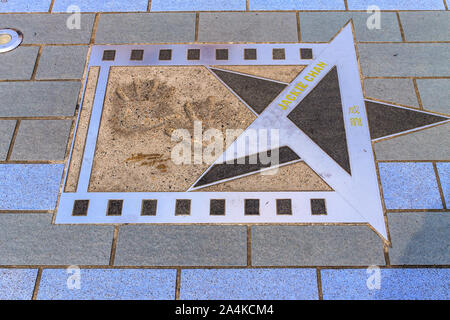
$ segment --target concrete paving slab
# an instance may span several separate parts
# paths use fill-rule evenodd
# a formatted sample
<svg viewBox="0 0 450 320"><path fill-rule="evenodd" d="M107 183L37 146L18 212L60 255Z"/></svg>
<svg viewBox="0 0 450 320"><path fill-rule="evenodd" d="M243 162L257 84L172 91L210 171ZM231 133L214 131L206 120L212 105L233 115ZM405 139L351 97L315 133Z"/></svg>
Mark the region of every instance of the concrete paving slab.
<svg viewBox="0 0 450 320"><path fill-rule="evenodd" d="M13 135L16 124L16 120L0 120L0 161L2 160L6 160L7 155Z"/></svg>
<svg viewBox="0 0 450 320"><path fill-rule="evenodd" d="M0 269L0 300L31 300L32 298L38 271L37 269Z"/></svg>
<svg viewBox="0 0 450 320"><path fill-rule="evenodd" d="M366 10L369 6L373 5L377 5L381 10L445 10L445 7L443 1L439 0L420 1L396 0L380 0L375 3L371 0L347 0L349 10Z"/></svg>
<svg viewBox="0 0 450 320"><path fill-rule="evenodd" d="M220 13L200 13L199 20L198 38L200 42L223 42L227 41L240 42L297 42L298 38L296 16L294 12L278 12L256 13L251 12L239 13L232 13L222 12Z"/></svg>
<svg viewBox="0 0 450 320"><path fill-rule="evenodd" d="M429 300L445 300L449 299L449 284L450 269L388 269L382 268L380 271L380 284L379 289L371 285L375 284L368 278L375 275L376 270L356 269L321 270L322 290L324 300ZM369 289L367 283L373 288Z"/></svg>
<svg viewBox="0 0 450 320"><path fill-rule="evenodd" d="M69 134L72 124L72 120L22 120L19 127L18 132L13 148L11 156L11 160L63 160L65 156Z"/></svg>
<svg viewBox="0 0 450 320"><path fill-rule="evenodd" d="M48 46L43 48L40 59L36 75L36 79L82 79L83 74L88 51L88 46Z"/></svg>
<svg viewBox="0 0 450 320"><path fill-rule="evenodd" d="M24 34L24 44L86 44L90 41L95 15L93 14L80 14L79 25L73 25L72 14L12 14L10 15L2 15L2 25L19 30Z"/></svg>
<svg viewBox="0 0 450 320"><path fill-rule="evenodd" d="M285 300L307 300L318 299L317 276L315 269L187 269L181 271L180 299L185 300Z"/></svg>
<svg viewBox="0 0 450 320"><path fill-rule="evenodd" d="M0 265L105 265L109 263L114 227L110 226L62 225L51 225L52 214L0 214Z"/></svg>
<svg viewBox="0 0 450 320"><path fill-rule="evenodd" d="M249 0L249 9L252 10L345 10L345 4L343 0L330 0L308 1L282 0Z"/></svg>
<svg viewBox="0 0 450 320"><path fill-rule="evenodd" d="M424 109L432 111L446 114L450 114L450 79L417 79L417 85Z"/></svg>
<svg viewBox="0 0 450 320"><path fill-rule="evenodd" d="M39 49L38 47L19 47L12 51L0 54L0 80L27 80L31 79Z"/></svg>
<svg viewBox="0 0 450 320"><path fill-rule="evenodd" d="M247 264L247 234L245 226L159 226L143 225L133 226L120 227L115 260L115 265L149 265L172 266L178 265L183 266L242 266Z"/></svg>
<svg viewBox="0 0 450 320"><path fill-rule="evenodd" d="M378 142L374 144L374 150L378 161L379 160L448 160L450 157L450 124L447 123L415 132Z"/></svg>
<svg viewBox="0 0 450 320"><path fill-rule="evenodd" d="M7 12L48 12L50 7L51 1L53 0L47 0L33 1L31 4L29 0L15 0L13 1L2 1L0 4L0 13Z"/></svg>
<svg viewBox="0 0 450 320"><path fill-rule="evenodd" d="M57 269L44 269L42 273L37 299L40 300L147 300L173 300L175 297L176 275L176 270L162 269L157 270L147 269L79 269L79 274L77 270ZM72 283L67 279L79 275L79 289L73 287L69 288L67 283Z"/></svg>
<svg viewBox="0 0 450 320"><path fill-rule="evenodd" d="M395 12L382 12L380 16L381 25L379 29L369 29L367 26L367 21L371 14L364 12L299 12L301 36L302 42L329 42L350 19L353 19L355 30L355 36L358 41L402 41L400 30L397 18Z"/></svg>
<svg viewBox="0 0 450 320"><path fill-rule="evenodd" d="M52 12L66 12L70 6L77 6L81 12L130 12L141 11L146 12L148 5L148 0L119 1L104 0L55 0Z"/></svg>
<svg viewBox="0 0 450 320"><path fill-rule="evenodd" d="M372 98L394 103L407 106L416 107L418 108L419 106L416 95L413 82L411 79L365 79L364 84L365 98Z"/></svg>
<svg viewBox="0 0 450 320"><path fill-rule="evenodd" d="M259 266L328 266L351 265L370 265L374 264L381 265L385 264L382 241L372 230L365 226L253 226L252 231L252 265Z"/></svg>
<svg viewBox="0 0 450 320"><path fill-rule="evenodd" d="M0 82L0 95L2 98L0 101L0 117L29 117L52 116L73 116L75 111L76 106L81 85L80 81L48 81L36 82Z"/></svg>
<svg viewBox="0 0 450 320"><path fill-rule="evenodd" d="M2 177L2 182L0 185L0 210L51 210L55 208L58 193L64 165L60 164L0 164L0 177Z"/></svg>
<svg viewBox="0 0 450 320"><path fill-rule="evenodd" d="M111 44L126 43L160 43L183 42L193 42L195 39L195 13L130 13L128 14L109 14L100 16L95 42L99 44L107 43Z"/></svg>
<svg viewBox="0 0 450 320"><path fill-rule="evenodd" d="M392 246L389 250L390 263L393 265L446 265L450 264L450 217L449 212L440 213L434 212L413 212L399 213L388 213L388 222Z"/></svg>
<svg viewBox="0 0 450 320"><path fill-rule="evenodd" d="M246 11L246 0L199 0L195 1L175 0L152 0L151 5L151 12L166 11L219 11L223 10L230 11L235 10Z"/></svg>
<svg viewBox="0 0 450 320"><path fill-rule="evenodd" d="M443 193L447 208L450 208L450 162L441 162L443 163L438 163L436 164L440 181L442 187Z"/></svg>
<svg viewBox="0 0 450 320"><path fill-rule="evenodd" d="M401 12L399 13L406 41L450 41L450 11L440 11L438 12Z"/></svg>

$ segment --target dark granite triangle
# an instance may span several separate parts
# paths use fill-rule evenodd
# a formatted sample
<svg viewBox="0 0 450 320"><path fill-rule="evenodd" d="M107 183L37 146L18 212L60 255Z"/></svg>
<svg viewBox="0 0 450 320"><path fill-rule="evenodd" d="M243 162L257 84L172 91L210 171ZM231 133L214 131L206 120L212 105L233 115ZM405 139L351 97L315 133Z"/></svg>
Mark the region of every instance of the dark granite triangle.
<svg viewBox="0 0 450 320"><path fill-rule="evenodd" d="M286 88L286 85L280 83L238 74L215 69L211 69L215 74L253 109L257 114L261 114L270 103L280 94L282 90Z"/></svg>
<svg viewBox="0 0 450 320"><path fill-rule="evenodd" d="M342 110L341 98L338 77L337 68L333 67L329 72L303 100L289 113L288 118L344 169L351 175L351 172L344 121Z"/></svg>
<svg viewBox="0 0 450 320"><path fill-rule="evenodd" d="M255 164L250 164L250 156L238 159L232 164L224 163L215 165L210 168L195 185L194 187L197 187L209 184L215 182L253 172L259 171L263 169L271 167L271 163L265 164L260 161L260 155L264 154L270 157L273 151L272 149L270 151L259 153ZM279 154L279 164L283 164L289 162L300 159L298 155L293 150L285 146L274 150L278 150ZM243 162L245 164L239 164ZM238 161L243 160L245 161Z"/></svg>
<svg viewBox="0 0 450 320"><path fill-rule="evenodd" d="M365 101L366 109L369 123L371 138L375 139L387 136L409 130L421 127L446 120L448 120L448 118L421 112L409 109L387 105L382 103L378 103L370 101Z"/></svg>

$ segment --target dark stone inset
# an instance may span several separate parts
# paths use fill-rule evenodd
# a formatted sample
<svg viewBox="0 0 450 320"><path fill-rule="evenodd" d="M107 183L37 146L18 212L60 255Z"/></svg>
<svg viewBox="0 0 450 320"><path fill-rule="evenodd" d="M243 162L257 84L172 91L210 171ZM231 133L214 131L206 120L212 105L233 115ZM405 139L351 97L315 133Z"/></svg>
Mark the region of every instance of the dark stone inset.
<svg viewBox="0 0 450 320"><path fill-rule="evenodd" d="M312 199L310 200L311 204L311 214L314 215L326 215L327 213L325 199Z"/></svg>
<svg viewBox="0 0 450 320"><path fill-rule="evenodd" d="M123 200L109 200L108 202L107 215L110 216L119 216L122 214Z"/></svg>
<svg viewBox="0 0 450 320"><path fill-rule="evenodd" d="M336 65L297 106L289 113L288 118L343 168L351 175L351 171L348 150L344 121L337 69Z"/></svg>
<svg viewBox="0 0 450 320"><path fill-rule="evenodd" d="M187 59L190 60L200 60L200 49L188 49L187 52Z"/></svg>
<svg viewBox="0 0 450 320"><path fill-rule="evenodd" d="M216 60L228 60L228 49L216 49Z"/></svg>
<svg viewBox="0 0 450 320"><path fill-rule="evenodd" d="M258 215L260 214L259 209L260 208L259 203L260 202L259 199L245 199L245 215Z"/></svg>
<svg viewBox="0 0 450 320"><path fill-rule="evenodd" d="M273 51L273 60L284 60L285 58L285 49L283 48L274 48Z"/></svg>
<svg viewBox="0 0 450 320"><path fill-rule="evenodd" d="M300 51L300 55L301 59L313 59L313 52L311 48L301 48Z"/></svg>
<svg viewBox="0 0 450 320"><path fill-rule="evenodd" d="M375 139L387 136L438 122L448 120L448 118L425 113L419 111L392 106L381 103L377 103L369 101L366 101L366 110L369 123L371 138Z"/></svg>
<svg viewBox="0 0 450 320"><path fill-rule="evenodd" d="M88 211L89 201L90 200L75 200L74 203L72 214L74 216L86 216Z"/></svg>
<svg viewBox="0 0 450 320"><path fill-rule="evenodd" d="M189 199L177 199L176 202L175 215L190 215L191 204L191 200Z"/></svg>
<svg viewBox="0 0 450 320"><path fill-rule="evenodd" d="M225 163L213 165L209 171L204 174L194 186L197 187L215 182L249 173L259 171L263 169L271 167L271 163L263 163L261 160L261 156L271 156L274 150L278 150L279 154L279 164L285 163L300 159L297 154L288 147L285 146L278 149L270 150L266 152L257 153L256 163L252 164L249 161L253 159L249 156L235 160L232 164Z"/></svg>
<svg viewBox="0 0 450 320"><path fill-rule="evenodd" d="M170 49L163 49L159 51L159 60L171 60L172 58L172 50Z"/></svg>
<svg viewBox="0 0 450 320"><path fill-rule="evenodd" d="M243 75L215 69L210 69L228 86L258 114L261 114L270 103L286 88L285 84Z"/></svg>
<svg viewBox="0 0 450 320"><path fill-rule="evenodd" d="M141 61L143 60L144 50L132 50L131 53L130 60L137 61Z"/></svg>
<svg viewBox="0 0 450 320"><path fill-rule="evenodd" d="M142 203L141 215L144 216L155 216L156 214L157 204L157 200L151 199L153 200L143 200Z"/></svg>
<svg viewBox="0 0 450 320"><path fill-rule="evenodd" d="M211 199L210 202L210 215L221 215L221 216L225 215L225 199Z"/></svg>
<svg viewBox="0 0 450 320"><path fill-rule="evenodd" d="M115 60L115 56L116 52L115 50L104 50L102 60L105 61L113 61Z"/></svg>
<svg viewBox="0 0 450 320"><path fill-rule="evenodd" d="M277 199L276 201L277 215L292 215L292 203L291 199Z"/></svg>
<svg viewBox="0 0 450 320"><path fill-rule="evenodd" d="M248 49L244 49L244 59L247 60L256 60L257 58L257 50L252 48L246 48Z"/></svg>

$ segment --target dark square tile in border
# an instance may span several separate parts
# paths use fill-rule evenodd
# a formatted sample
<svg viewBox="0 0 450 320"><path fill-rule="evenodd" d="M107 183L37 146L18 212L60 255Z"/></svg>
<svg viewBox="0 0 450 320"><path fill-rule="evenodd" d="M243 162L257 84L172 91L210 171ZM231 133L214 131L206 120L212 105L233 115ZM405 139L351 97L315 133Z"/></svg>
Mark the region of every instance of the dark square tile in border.
<svg viewBox="0 0 450 320"><path fill-rule="evenodd" d="M273 51L273 59L276 60L284 60L285 58L285 49L283 48L274 48Z"/></svg>
<svg viewBox="0 0 450 320"><path fill-rule="evenodd" d="M143 60L144 50L132 50L131 53L130 60L137 61L141 61Z"/></svg>
<svg viewBox="0 0 450 320"><path fill-rule="evenodd" d="M188 49L187 52L187 59L190 60L200 60L200 49Z"/></svg>
<svg viewBox="0 0 450 320"><path fill-rule="evenodd" d="M245 199L245 215L258 215L260 214L259 209L260 203L259 199Z"/></svg>
<svg viewBox="0 0 450 320"><path fill-rule="evenodd" d="M119 216L122 214L123 200L109 200L108 202L107 215L110 216Z"/></svg>
<svg viewBox="0 0 450 320"><path fill-rule="evenodd" d="M143 200L142 202L141 215L144 216L154 216L156 215L157 205L157 200L152 199L150 200Z"/></svg>
<svg viewBox="0 0 450 320"><path fill-rule="evenodd" d="M172 58L172 50L170 49L163 49L159 51L159 60L171 60Z"/></svg>
<svg viewBox="0 0 450 320"><path fill-rule="evenodd" d="M277 215L292 215L292 203L291 199L277 199L276 201Z"/></svg>
<svg viewBox="0 0 450 320"><path fill-rule="evenodd" d="M300 51L300 58L303 59L313 59L313 53L312 49L308 48L301 48Z"/></svg>
<svg viewBox="0 0 450 320"><path fill-rule="evenodd" d="M228 60L228 49L216 49L216 60Z"/></svg>
<svg viewBox="0 0 450 320"><path fill-rule="evenodd" d="M89 202L89 200L75 200L74 203L72 214L74 216L86 216L88 212Z"/></svg>
<svg viewBox="0 0 450 320"><path fill-rule="evenodd" d="M105 61L114 61L115 59L116 51L114 50L104 50L102 60Z"/></svg>
<svg viewBox="0 0 450 320"><path fill-rule="evenodd" d="M211 199L210 202L210 215L221 215L221 216L225 215L225 199Z"/></svg>
<svg viewBox="0 0 450 320"><path fill-rule="evenodd" d="M257 50L252 48L248 48L244 49L244 59L247 60L256 60L257 58Z"/></svg>
<svg viewBox="0 0 450 320"><path fill-rule="evenodd" d="M191 200L189 199L177 199L176 202L175 215L190 215L191 205Z"/></svg>
<svg viewBox="0 0 450 320"><path fill-rule="evenodd" d="M325 215L327 214L326 207L325 199L311 199L311 214L314 215Z"/></svg>

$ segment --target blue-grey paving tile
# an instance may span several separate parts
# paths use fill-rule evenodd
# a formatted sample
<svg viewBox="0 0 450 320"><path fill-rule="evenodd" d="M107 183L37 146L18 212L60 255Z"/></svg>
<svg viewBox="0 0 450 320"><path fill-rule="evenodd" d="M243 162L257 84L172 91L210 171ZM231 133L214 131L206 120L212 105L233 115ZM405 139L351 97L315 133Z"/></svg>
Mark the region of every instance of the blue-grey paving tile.
<svg viewBox="0 0 450 320"><path fill-rule="evenodd" d="M377 5L381 10L445 10L444 4L442 0L413 1L407 0L380 0L376 1L370 0L347 0L349 10L366 10L369 6L373 5Z"/></svg>
<svg viewBox="0 0 450 320"><path fill-rule="evenodd" d="M13 147L11 155L11 160L64 160L69 136L72 124L72 120L22 120L19 126L17 135Z"/></svg>
<svg viewBox="0 0 450 320"><path fill-rule="evenodd" d="M9 52L3 53L0 56L0 80L27 80L31 79L39 49L39 47L19 47L14 50Z"/></svg>
<svg viewBox="0 0 450 320"><path fill-rule="evenodd" d="M450 79L417 79L417 85L424 109L441 113L450 114Z"/></svg>
<svg viewBox="0 0 450 320"><path fill-rule="evenodd" d="M442 163L438 163L436 164L439 176L440 181L442 188L447 208L450 208L450 162L444 162Z"/></svg>
<svg viewBox="0 0 450 320"><path fill-rule="evenodd" d="M142 43L193 42L195 39L195 23L196 17L195 13L128 13L126 14L105 14L100 16L95 41L96 43L105 44L136 43Z"/></svg>
<svg viewBox="0 0 450 320"><path fill-rule="evenodd" d="M323 298L326 300L399 300L448 300L450 297L449 293L450 277L450 269L384 269L380 269L381 280L379 289L368 289L367 282L369 277L374 274L372 269L367 273L367 269L321 270L321 274Z"/></svg>
<svg viewBox="0 0 450 320"><path fill-rule="evenodd" d="M419 107L418 101L413 82L411 79L365 79L364 84L365 98L373 98L381 100L395 103L407 106L415 107Z"/></svg>
<svg viewBox="0 0 450 320"><path fill-rule="evenodd" d="M11 0L7 1L0 1L0 12L48 12L50 7L51 1L53 0L40 0L36 1L24 0Z"/></svg>
<svg viewBox="0 0 450 320"><path fill-rule="evenodd" d="M42 273L37 299L44 300L150 300L167 300L175 298L176 275L176 270L164 269L157 270L147 269L80 269L79 289L72 287L70 290L67 285L67 279L74 274L73 269L68 271L65 269L44 269Z"/></svg>
<svg viewBox="0 0 450 320"><path fill-rule="evenodd" d="M181 271L180 294L180 299L185 300L254 300L305 300L318 299L317 277L315 269L190 269Z"/></svg>
<svg viewBox="0 0 450 320"><path fill-rule="evenodd" d="M0 95L3 99L0 99L0 117L20 117L53 116L73 116L75 111L79 92L81 85L80 81L28 81L24 82L0 82ZM20 100L16 98L20 96Z"/></svg>
<svg viewBox="0 0 450 320"><path fill-rule="evenodd" d="M29 213L23 214L15 213L13 214L0 214L0 265L109 265L114 227L102 225L52 225L52 214L42 213Z"/></svg>
<svg viewBox="0 0 450 320"><path fill-rule="evenodd" d="M120 228L115 259L115 265L146 265L169 266L242 266L247 265L247 234L245 226L187 226L129 225Z"/></svg>
<svg viewBox="0 0 450 320"><path fill-rule="evenodd" d="M57 198L63 170L64 164L0 164L0 210L51 210L55 208Z"/></svg>
<svg viewBox="0 0 450 320"><path fill-rule="evenodd" d="M195 1L185 0L152 0L151 5L151 11L214 11L226 10L228 11L235 10L239 10L246 11L246 0L199 0Z"/></svg>
<svg viewBox="0 0 450 320"><path fill-rule="evenodd" d="M383 190L384 201L387 209L442 209L442 203L438 187L434 170L432 163L409 162L399 163L401 162L384 163L378 163L380 178Z"/></svg>
<svg viewBox="0 0 450 320"><path fill-rule="evenodd" d="M309 1L287 0L249 0L249 9L252 10L345 10L345 4L343 0L323 0Z"/></svg>
<svg viewBox="0 0 450 320"><path fill-rule="evenodd" d="M86 44L90 42L91 35L94 22L95 14L80 14L80 21L79 29L67 28L67 23L72 16L69 14L7 14L2 16L2 25L19 30L24 34L23 44Z"/></svg>
<svg viewBox="0 0 450 320"><path fill-rule="evenodd" d="M147 11L148 4L148 0L119 1L115 0L55 0L52 12L66 12L69 6L77 6L81 12L128 12L143 11Z"/></svg>
<svg viewBox="0 0 450 320"><path fill-rule="evenodd" d="M436 212L396 212L394 213L388 213L387 218L392 246L389 250L390 261L392 265L450 265L450 217L449 212L440 213Z"/></svg>
<svg viewBox="0 0 450 320"><path fill-rule="evenodd" d="M199 15L199 22L198 39L202 42L221 42L225 41L242 42L297 42L298 38L296 14L293 12L265 12L261 13L249 12L226 12L210 13L206 12Z"/></svg>
<svg viewBox="0 0 450 320"><path fill-rule="evenodd" d="M436 11L434 12L399 12L400 18L403 28L406 41L450 41L450 11Z"/></svg>
<svg viewBox="0 0 450 320"><path fill-rule="evenodd" d="M36 79L78 79L82 78L88 51L88 46L48 46L43 48L40 59L36 75Z"/></svg>
<svg viewBox="0 0 450 320"><path fill-rule="evenodd" d="M362 71L365 76L395 76L399 77L416 76L448 76L450 73L450 64L446 63L450 58L450 43L381 43L377 44L373 43L360 43L358 47Z"/></svg>
<svg viewBox="0 0 450 320"><path fill-rule="evenodd" d="M37 269L0 269L0 300L31 300L33 293L36 279L37 275Z"/></svg>
<svg viewBox="0 0 450 320"><path fill-rule="evenodd" d="M381 21L381 29L368 29L367 22L368 14L364 12L299 12L301 36L302 42L329 42L351 18L353 19L355 30L355 36L357 41L402 41L401 34L396 14L393 12L382 12L380 17Z"/></svg>
<svg viewBox="0 0 450 320"><path fill-rule="evenodd" d="M7 155L13 135L16 124L16 120L0 120L0 161L6 159Z"/></svg>

